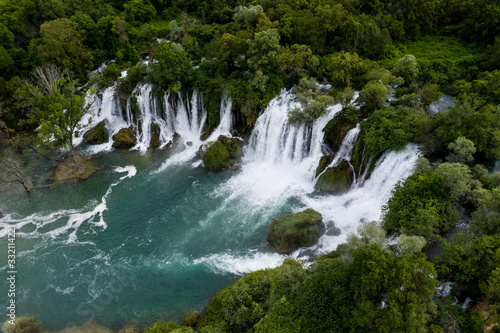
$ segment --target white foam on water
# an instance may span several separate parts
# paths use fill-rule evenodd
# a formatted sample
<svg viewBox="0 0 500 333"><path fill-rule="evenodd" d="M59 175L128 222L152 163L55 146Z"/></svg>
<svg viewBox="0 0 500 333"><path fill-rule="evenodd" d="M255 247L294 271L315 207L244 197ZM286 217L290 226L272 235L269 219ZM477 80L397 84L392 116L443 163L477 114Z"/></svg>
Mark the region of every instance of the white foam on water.
<svg viewBox="0 0 500 333"><path fill-rule="evenodd" d="M113 188L125 179L135 176L137 172L136 166L116 167L115 172L121 173L126 172L127 174L123 176L116 182L110 185L110 186L105 194L93 209L87 211L88 207L78 210L61 210L45 215L37 213L21 219L16 219L11 215L5 216L0 222L0 237L4 237L8 234L8 229L13 227L17 229L16 236L29 238L48 237L53 239L60 236L67 234L66 243L73 243L78 241L76 234L82 224L86 222L98 227L105 229L107 226L104 220L103 214L107 209L107 199L111 193ZM20 230L23 226L33 224L36 227L34 231L28 232L21 232ZM63 225L57 226L62 219L68 219ZM40 231L47 227L48 231ZM55 228L49 228L52 224Z"/></svg>
<svg viewBox="0 0 500 333"><path fill-rule="evenodd" d="M275 253L262 253L252 249L249 254L243 255L235 255L226 252L224 253L210 255L194 260L194 265L202 264L207 265L213 272L218 274L223 273L229 273L237 275L243 275L255 271L267 268L275 268L282 264L286 256Z"/></svg>

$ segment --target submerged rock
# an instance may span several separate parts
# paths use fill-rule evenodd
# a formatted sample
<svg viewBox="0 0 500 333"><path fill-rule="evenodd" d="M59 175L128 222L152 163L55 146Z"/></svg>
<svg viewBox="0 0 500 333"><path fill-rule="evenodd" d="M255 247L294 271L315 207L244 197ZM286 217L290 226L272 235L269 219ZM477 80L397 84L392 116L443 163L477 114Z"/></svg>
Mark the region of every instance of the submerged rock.
<svg viewBox="0 0 500 333"><path fill-rule="evenodd" d="M322 173L317 182L315 186L318 190L326 191L332 193L342 193L348 190L352 185L354 181L354 175L353 171L351 167L347 161L343 160L337 166L328 168Z"/></svg>
<svg viewBox="0 0 500 333"><path fill-rule="evenodd" d="M105 120L103 120L94 127L90 129L84 134L83 141L84 143L93 145L102 144L108 142L109 138L109 134L108 131L105 126Z"/></svg>
<svg viewBox="0 0 500 333"><path fill-rule="evenodd" d="M114 140L112 147L117 148L130 148L136 145L136 140L137 140L133 132L132 128L123 128L111 138Z"/></svg>
<svg viewBox="0 0 500 333"><path fill-rule="evenodd" d="M197 153L198 158L202 159L204 166L210 170L221 170L233 166L240 161L243 154L242 146L243 142L237 138L230 138L222 135L214 142L210 142L202 145Z"/></svg>
<svg viewBox="0 0 500 333"><path fill-rule="evenodd" d="M100 169L97 164L96 160L93 158L89 158L79 151L75 150L76 151L66 153L62 161L54 170L54 174L53 181L61 181L78 178L81 179L86 179L98 170Z"/></svg>
<svg viewBox="0 0 500 333"><path fill-rule="evenodd" d="M112 330L101 325L93 321L88 321L83 324L79 326L75 326L71 327L55 332L56 333L110 333L114 332Z"/></svg>
<svg viewBox="0 0 500 333"><path fill-rule="evenodd" d="M318 212L312 209L306 209L305 211L294 214L284 215L272 222L267 238L267 240L271 246L275 247L279 253L288 254L301 247L305 247L314 245L325 231L325 227L322 221L322 215Z"/></svg>

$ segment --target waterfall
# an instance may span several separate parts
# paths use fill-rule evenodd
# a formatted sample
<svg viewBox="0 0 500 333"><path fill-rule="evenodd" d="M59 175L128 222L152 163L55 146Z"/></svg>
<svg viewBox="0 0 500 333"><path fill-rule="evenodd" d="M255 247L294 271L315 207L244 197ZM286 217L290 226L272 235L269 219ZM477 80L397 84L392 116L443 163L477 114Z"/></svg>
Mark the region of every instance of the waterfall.
<svg viewBox="0 0 500 333"><path fill-rule="evenodd" d="M207 113L203 103L203 95L195 90L192 95L190 100L185 99L181 93L177 93L176 99L172 98L171 92L155 93L153 85L149 84L140 84L133 90L132 95L127 102L125 112L123 112L117 95L116 84L105 89L101 95L95 96L87 96L87 105L91 105L90 113L83 118L80 122L83 126L81 134L105 119L105 126L110 135L110 141L104 144L88 147L88 153L96 153L102 151L108 151L112 149L112 142L111 137L122 128L133 127L136 133L137 143L132 149L144 152L148 150L154 132L159 130L160 149L164 147L173 140L175 133L179 134L182 141L190 146L199 146L202 142L201 138L207 121ZM220 116L221 122L210 137L213 141L220 135L229 135L232 128L232 116L231 112L232 102L231 98L224 94L221 101ZM78 146L83 140L83 135L74 136L74 143Z"/></svg>
<svg viewBox="0 0 500 333"><path fill-rule="evenodd" d="M345 160L349 162L351 160L352 154L358 138L360 131L360 124L358 123L356 127L349 130L344 138L338 151L332 161L328 167L332 167L338 165L339 161Z"/></svg>
<svg viewBox="0 0 500 333"><path fill-rule="evenodd" d="M324 134L322 130L326 125L341 109L340 104L336 104L327 108L326 114L319 118L310 126L303 123L296 125L292 125L288 123L288 114L289 110L300 106L291 91L282 90L280 94L274 99L269 104L264 111L258 118L251 135L249 145L246 149L245 154L245 162L265 162L283 165L288 165L293 168L302 170L303 176L312 180L314 176L314 171L322 154L322 145Z"/></svg>

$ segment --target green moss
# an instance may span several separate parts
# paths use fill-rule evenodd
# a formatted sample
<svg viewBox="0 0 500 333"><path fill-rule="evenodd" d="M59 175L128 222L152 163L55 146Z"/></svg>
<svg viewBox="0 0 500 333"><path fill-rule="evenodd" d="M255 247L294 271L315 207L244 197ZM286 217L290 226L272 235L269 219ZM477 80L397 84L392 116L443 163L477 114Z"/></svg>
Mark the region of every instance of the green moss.
<svg viewBox="0 0 500 333"><path fill-rule="evenodd" d="M305 211L295 214L285 215L273 221L268 234L267 241L281 253L289 254L300 247L310 246L315 244L324 231L324 225L322 221L322 215L312 209L306 209Z"/></svg>
<svg viewBox="0 0 500 333"><path fill-rule="evenodd" d="M342 111L331 120L328 123L323 130L325 134L324 138L324 142L330 146L333 151L338 151L346 134L353 128L357 126L358 120L358 110L351 108L349 108Z"/></svg>
<svg viewBox="0 0 500 333"><path fill-rule="evenodd" d="M160 144L160 133L158 132L154 132L151 137L150 144L150 148L159 148Z"/></svg>
<svg viewBox="0 0 500 333"><path fill-rule="evenodd" d="M341 193L346 191L350 188L353 183L354 179L354 175L350 165L347 161L341 161L337 166L329 168L320 176L317 182L315 187L320 190L335 193Z"/></svg>
<svg viewBox="0 0 500 333"><path fill-rule="evenodd" d="M317 166L315 177L317 177L320 173L324 171L327 166L332 162L333 158L333 156L331 155L325 155L321 157L318 167Z"/></svg>
<svg viewBox="0 0 500 333"><path fill-rule="evenodd" d="M220 170L229 167L229 163L230 157L229 153L226 147L220 141L216 141L208 144L202 158L204 165L207 169L214 170Z"/></svg>
<svg viewBox="0 0 500 333"><path fill-rule="evenodd" d="M98 124L94 127L87 131L84 135L83 142L89 144L102 144L108 142L109 138L109 134L105 126L105 119Z"/></svg>
<svg viewBox="0 0 500 333"><path fill-rule="evenodd" d="M136 143L136 138L131 128L122 128L119 132L112 137L113 141L114 141L112 147L117 148L129 148L133 147Z"/></svg>

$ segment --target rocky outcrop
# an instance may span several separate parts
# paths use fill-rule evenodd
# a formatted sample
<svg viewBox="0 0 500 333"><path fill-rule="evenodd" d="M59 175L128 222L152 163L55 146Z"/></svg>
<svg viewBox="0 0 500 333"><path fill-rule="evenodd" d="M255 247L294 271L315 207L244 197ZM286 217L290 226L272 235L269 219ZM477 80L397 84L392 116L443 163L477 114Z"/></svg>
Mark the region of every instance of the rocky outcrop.
<svg viewBox="0 0 500 333"><path fill-rule="evenodd" d="M328 168L321 175L318 180L316 184L316 188L320 190L325 191L336 194L345 192L352 186L354 179L354 174L352 169L348 162L344 160L340 162L337 166Z"/></svg>
<svg viewBox="0 0 500 333"><path fill-rule="evenodd" d="M133 128L122 128L122 129L112 137L113 141L114 141L112 146L115 148L123 149L130 148L134 146L135 146L137 140L132 129Z"/></svg>
<svg viewBox="0 0 500 333"><path fill-rule="evenodd" d="M243 143L240 139L227 137L222 135L218 137L217 141L207 143L202 145L197 153L198 158L202 159L204 167L211 170L220 170L232 167L241 160L243 153L242 147Z"/></svg>
<svg viewBox="0 0 500 333"><path fill-rule="evenodd" d="M94 127L90 129L84 134L83 141L84 143L93 145L102 144L108 142L109 138L109 134L108 131L105 126L105 120L103 120Z"/></svg>
<svg viewBox="0 0 500 333"><path fill-rule="evenodd" d="M358 121L358 111L353 108L349 108L343 110L332 119L327 124L323 130L324 134L324 141L334 152L338 151L341 145L344 138L349 131L357 125Z"/></svg>
<svg viewBox="0 0 500 333"><path fill-rule="evenodd" d="M314 245L325 231L325 227L322 220L322 215L313 209L306 209L305 211L294 214L284 215L272 222L267 238L267 240L271 246L275 247L278 252L284 254L289 254L301 247L305 247Z"/></svg>
<svg viewBox="0 0 500 333"><path fill-rule="evenodd" d="M154 148L155 149L160 147L160 127L158 124L152 123L151 126L151 131L152 133L150 143L150 148Z"/></svg>

